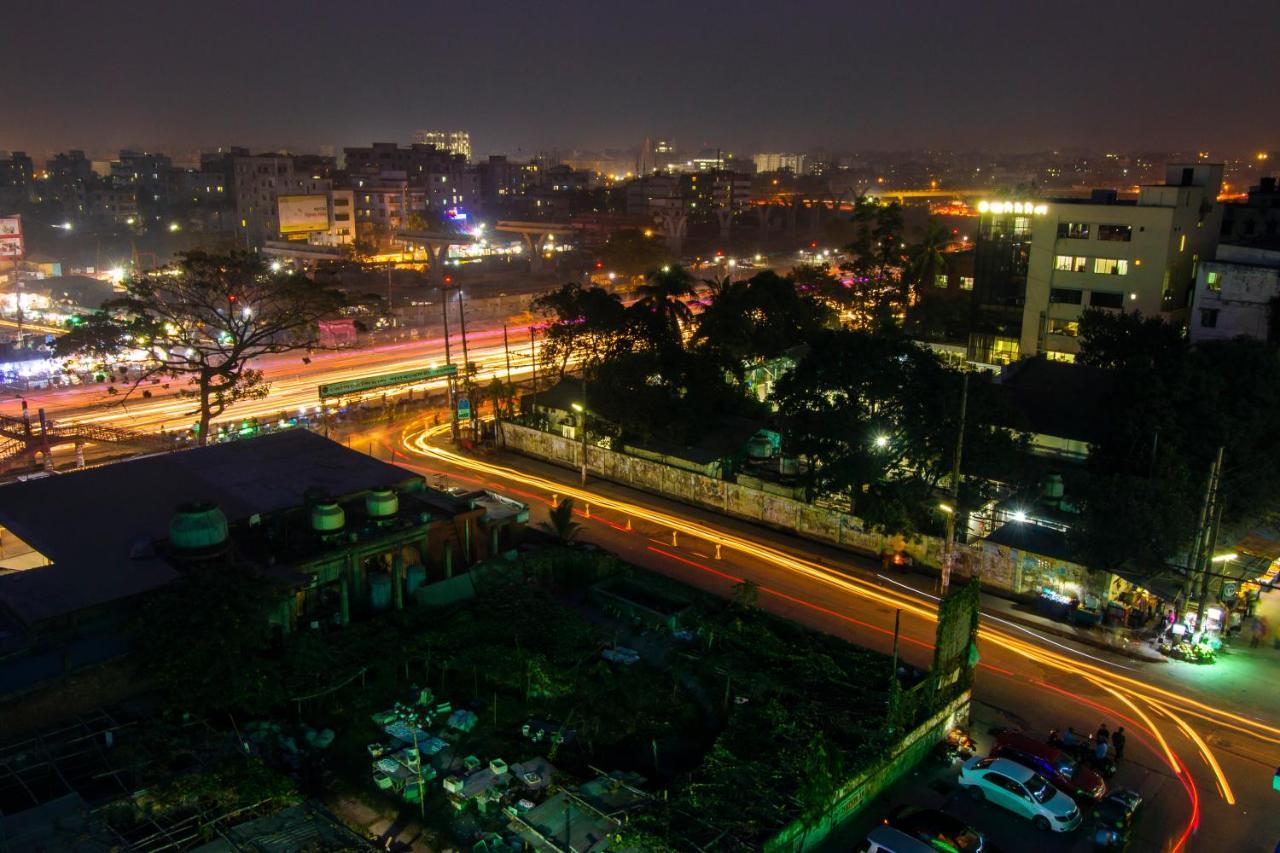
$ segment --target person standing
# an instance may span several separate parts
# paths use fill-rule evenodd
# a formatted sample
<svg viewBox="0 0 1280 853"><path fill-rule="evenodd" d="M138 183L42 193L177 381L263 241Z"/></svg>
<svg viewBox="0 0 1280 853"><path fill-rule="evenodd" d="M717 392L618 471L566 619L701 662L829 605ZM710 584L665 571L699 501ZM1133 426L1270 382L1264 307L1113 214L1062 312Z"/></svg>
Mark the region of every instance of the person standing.
<svg viewBox="0 0 1280 853"><path fill-rule="evenodd" d="M1105 722L1099 725L1099 727L1095 735L1095 742L1101 744L1109 743L1111 735Z"/></svg>
<svg viewBox="0 0 1280 853"><path fill-rule="evenodd" d="M1126 737L1124 733L1124 728L1119 726L1111 739L1112 745L1114 749L1114 754L1116 762L1122 761L1126 741Z"/></svg>

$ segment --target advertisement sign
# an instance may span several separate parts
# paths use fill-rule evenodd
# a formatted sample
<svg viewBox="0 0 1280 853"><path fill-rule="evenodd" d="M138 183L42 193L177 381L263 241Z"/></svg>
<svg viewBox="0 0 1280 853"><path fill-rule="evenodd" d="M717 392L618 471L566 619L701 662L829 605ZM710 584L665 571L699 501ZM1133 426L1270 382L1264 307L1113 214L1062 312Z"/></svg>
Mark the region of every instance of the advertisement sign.
<svg viewBox="0 0 1280 853"><path fill-rule="evenodd" d="M329 220L328 198L324 195L287 195L278 197L278 207L280 230L281 235L298 234L329 230Z"/></svg>
<svg viewBox="0 0 1280 853"><path fill-rule="evenodd" d="M22 260L25 256L25 249L20 215L9 217L0 217L0 259L15 261Z"/></svg>

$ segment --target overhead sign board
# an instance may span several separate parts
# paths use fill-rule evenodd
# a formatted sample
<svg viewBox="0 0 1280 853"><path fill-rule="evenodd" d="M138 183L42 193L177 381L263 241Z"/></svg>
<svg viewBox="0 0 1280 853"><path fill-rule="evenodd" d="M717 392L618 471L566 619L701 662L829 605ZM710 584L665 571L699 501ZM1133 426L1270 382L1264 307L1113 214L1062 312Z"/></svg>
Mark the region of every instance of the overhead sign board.
<svg viewBox="0 0 1280 853"><path fill-rule="evenodd" d="M0 217L0 258L15 261L22 260L25 256L25 248L20 215L19 216Z"/></svg>
<svg viewBox="0 0 1280 853"><path fill-rule="evenodd" d="M450 364L441 366L367 377L317 386L320 399L339 397L390 387L415 384L440 378L454 376L457 372L457 365Z"/></svg>
<svg viewBox="0 0 1280 853"><path fill-rule="evenodd" d="M278 197L278 208L280 232L282 235L297 234L328 230L330 224L328 200L327 195L286 195Z"/></svg>

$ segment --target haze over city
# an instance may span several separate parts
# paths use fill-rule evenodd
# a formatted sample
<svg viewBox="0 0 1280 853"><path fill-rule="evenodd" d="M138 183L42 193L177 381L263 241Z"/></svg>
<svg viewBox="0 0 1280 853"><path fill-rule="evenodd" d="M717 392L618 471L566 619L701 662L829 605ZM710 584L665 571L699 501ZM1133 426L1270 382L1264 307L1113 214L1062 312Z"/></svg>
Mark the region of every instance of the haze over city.
<svg viewBox="0 0 1280 853"><path fill-rule="evenodd" d="M44 153L73 146L101 153L123 147L189 151L230 142L260 148L333 149L374 139L403 139L423 125L469 127L479 153L631 147L645 136L670 136L686 147L838 149L926 148L1001 151L1067 148L1249 151L1280 129L1271 87L1280 76L1280 18L1267 0L1241 0L1207 7L1202 1L1040 4L982 1L966 3L760 2L490 3L480 7L452 3L222 2L206 6L145 0L124 7L71 1L9 4L0 41L0 79L7 80L0 147Z"/></svg>

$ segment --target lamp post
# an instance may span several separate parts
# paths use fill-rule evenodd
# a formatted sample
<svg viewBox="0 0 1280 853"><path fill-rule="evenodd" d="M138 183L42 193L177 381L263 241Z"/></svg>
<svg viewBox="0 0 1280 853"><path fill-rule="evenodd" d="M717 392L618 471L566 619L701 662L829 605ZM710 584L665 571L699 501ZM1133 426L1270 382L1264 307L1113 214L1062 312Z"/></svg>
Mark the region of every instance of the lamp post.
<svg viewBox="0 0 1280 853"><path fill-rule="evenodd" d="M578 413L580 421L581 447L581 485L585 486L587 482L588 472L587 449L588 445L587 440L586 420L587 414L585 407L579 403L575 402L571 404L574 411Z"/></svg>

